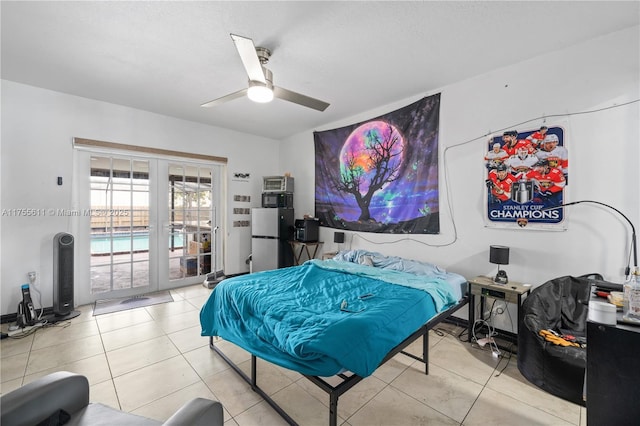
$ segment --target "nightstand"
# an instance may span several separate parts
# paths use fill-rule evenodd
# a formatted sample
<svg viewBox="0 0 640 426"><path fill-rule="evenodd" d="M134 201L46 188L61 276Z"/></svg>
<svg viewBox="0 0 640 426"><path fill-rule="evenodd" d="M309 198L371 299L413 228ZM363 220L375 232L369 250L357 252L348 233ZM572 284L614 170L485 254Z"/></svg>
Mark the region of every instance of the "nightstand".
<svg viewBox="0 0 640 426"><path fill-rule="evenodd" d="M310 260L315 258L317 254L319 248L324 242L304 242L292 240L289 242L293 250L294 258L295 265L300 265L303 253L306 253L307 259L305 260ZM302 263L304 263L305 259L302 259ZM297 249L299 246L299 250ZM310 251L310 247L312 248Z"/></svg>
<svg viewBox="0 0 640 426"><path fill-rule="evenodd" d="M468 342L472 341L473 327L475 320L475 297L480 295L480 306L481 314L484 310L485 298L491 298L501 300L510 303L515 303L517 306L518 327L522 320L521 304L523 295L528 295L531 289L531 285L525 285L519 282L511 281L506 284L499 284L494 282L492 278L484 276L478 276L469 280L469 293L470 297L469 304L468 335Z"/></svg>
<svg viewBox="0 0 640 426"><path fill-rule="evenodd" d="M335 252L326 252L322 254L322 260L332 259L334 257L338 254L338 251L333 251Z"/></svg>

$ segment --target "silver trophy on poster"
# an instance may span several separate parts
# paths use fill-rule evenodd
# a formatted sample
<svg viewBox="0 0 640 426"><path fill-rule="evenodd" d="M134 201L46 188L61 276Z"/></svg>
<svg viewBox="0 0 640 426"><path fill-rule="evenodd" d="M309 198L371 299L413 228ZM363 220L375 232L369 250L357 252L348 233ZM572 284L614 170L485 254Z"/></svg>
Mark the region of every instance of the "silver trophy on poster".
<svg viewBox="0 0 640 426"><path fill-rule="evenodd" d="M522 179L513 184L511 190L511 199L515 202L520 204L524 204L532 200L533 196L533 182Z"/></svg>

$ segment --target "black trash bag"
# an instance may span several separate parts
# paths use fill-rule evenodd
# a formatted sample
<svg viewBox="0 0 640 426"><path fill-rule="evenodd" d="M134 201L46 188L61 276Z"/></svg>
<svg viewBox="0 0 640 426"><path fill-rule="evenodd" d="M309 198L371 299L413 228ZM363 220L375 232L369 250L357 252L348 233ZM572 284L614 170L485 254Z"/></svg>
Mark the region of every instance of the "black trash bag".
<svg viewBox="0 0 640 426"><path fill-rule="evenodd" d="M561 334L574 336L581 339L586 339L586 327L589 301L591 292L591 281L586 277L564 276L551 280L532 290L522 304L523 323L518 325L518 369L527 380L544 390L561 398L584 406L584 385L586 362L586 348L571 346L561 346L545 340L545 338L539 335L540 330L553 330Z"/></svg>

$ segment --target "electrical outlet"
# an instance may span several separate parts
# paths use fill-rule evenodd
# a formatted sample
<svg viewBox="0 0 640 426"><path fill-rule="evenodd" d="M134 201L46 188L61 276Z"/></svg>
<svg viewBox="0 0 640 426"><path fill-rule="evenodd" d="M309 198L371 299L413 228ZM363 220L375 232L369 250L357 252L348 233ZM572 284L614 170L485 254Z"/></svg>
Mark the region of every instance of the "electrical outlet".
<svg viewBox="0 0 640 426"><path fill-rule="evenodd" d="M35 271L32 271L28 273L28 275L31 285L33 285L35 283L37 276Z"/></svg>
<svg viewBox="0 0 640 426"><path fill-rule="evenodd" d="M506 303L504 306L499 304L498 305L493 307L493 309L491 313L491 316L496 316L504 314L505 310L506 308L507 310Z"/></svg>

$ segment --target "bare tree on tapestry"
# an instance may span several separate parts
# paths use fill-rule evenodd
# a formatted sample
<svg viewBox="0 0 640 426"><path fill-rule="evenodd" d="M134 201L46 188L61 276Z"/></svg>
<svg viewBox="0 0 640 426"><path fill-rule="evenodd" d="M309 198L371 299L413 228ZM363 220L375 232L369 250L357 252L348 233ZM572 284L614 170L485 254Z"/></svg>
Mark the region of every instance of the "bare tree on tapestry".
<svg viewBox="0 0 640 426"><path fill-rule="evenodd" d="M401 163L399 159L403 151L400 141L401 137L392 125L388 125L385 132L380 133L370 129L366 134L365 150L369 153L365 157L366 164L360 164L357 152L350 150L346 153L346 160L341 166L340 180L336 184L336 189L354 196L361 211L358 221L367 221L371 219L369 206L373 195L387 184L397 180L400 175ZM367 179L366 170L374 170L373 174ZM367 191L362 195L361 190L366 187Z"/></svg>
<svg viewBox="0 0 640 426"><path fill-rule="evenodd" d="M320 220L321 225L336 228L372 232L397 233L439 233L437 149L440 94L422 99L410 105L375 119L333 130L314 133L316 156L316 215Z"/></svg>

